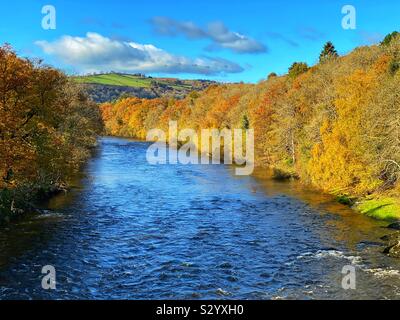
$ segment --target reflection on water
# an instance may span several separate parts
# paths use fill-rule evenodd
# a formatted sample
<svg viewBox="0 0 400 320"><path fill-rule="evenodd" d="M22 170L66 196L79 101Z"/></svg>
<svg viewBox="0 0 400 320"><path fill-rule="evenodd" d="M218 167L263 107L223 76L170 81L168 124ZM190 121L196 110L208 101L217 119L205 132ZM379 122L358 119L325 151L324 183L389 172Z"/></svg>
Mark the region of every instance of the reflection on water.
<svg viewBox="0 0 400 320"><path fill-rule="evenodd" d="M316 193L295 182L278 182L268 179L264 171L257 171L253 177L236 177L233 168L220 165L215 166L149 165L145 158L147 143L115 138L103 138L97 155L87 165L81 184L68 195L54 198L49 202L47 215L31 217L0 232L0 298L7 299L164 299L245 299L386 298L398 298L400 284L399 261L383 256L380 237L388 232L381 223L357 214L345 206L338 204L329 196ZM41 267L52 264L57 269L57 290L45 292L41 287ZM356 265L357 275L357 290L344 291L341 287L343 265Z"/></svg>

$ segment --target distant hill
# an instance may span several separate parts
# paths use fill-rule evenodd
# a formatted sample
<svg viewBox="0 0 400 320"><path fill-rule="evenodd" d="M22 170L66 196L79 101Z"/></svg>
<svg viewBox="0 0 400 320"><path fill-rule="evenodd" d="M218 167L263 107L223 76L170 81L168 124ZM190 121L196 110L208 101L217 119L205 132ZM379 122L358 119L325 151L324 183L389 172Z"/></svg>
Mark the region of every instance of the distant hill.
<svg viewBox="0 0 400 320"><path fill-rule="evenodd" d="M122 96L135 96L141 98L158 98L164 96L170 96L178 99L182 99L189 93L193 91L200 91L217 82L205 80L182 80L174 78L154 78L139 74L107 73L109 74L100 74L72 77L77 82L86 86L88 93L93 100L99 103L116 100Z"/></svg>

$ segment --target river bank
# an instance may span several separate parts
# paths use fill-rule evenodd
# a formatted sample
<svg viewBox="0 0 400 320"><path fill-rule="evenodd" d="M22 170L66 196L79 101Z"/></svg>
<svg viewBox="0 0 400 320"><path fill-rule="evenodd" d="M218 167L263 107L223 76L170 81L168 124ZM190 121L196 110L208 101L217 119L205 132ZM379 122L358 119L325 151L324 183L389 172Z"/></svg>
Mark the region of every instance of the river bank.
<svg viewBox="0 0 400 320"><path fill-rule="evenodd" d="M255 166L255 170L259 173L265 171L264 178L273 179L280 181L287 181L296 180L304 186L313 190L318 193L328 194L334 198L338 203L346 205L353 209L355 213L362 214L374 219L386 221L389 223L400 220L400 202L393 193L394 192L389 191L380 194L376 193L363 197L348 195L338 194L334 192L330 193L325 190L319 189L310 183L305 183L296 173L293 168L260 166ZM208 153L202 153L198 150L200 149L198 144L194 144L194 148L197 150L199 158L206 157L212 160L212 156ZM219 159L224 159L224 155L225 149L222 141L219 154ZM136 139L139 141L147 141L141 137L121 136L116 138ZM176 141L178 151L187 142ZM228 152L232 153L232 149Z"/></svg>
<svg viewBox="0 0 400 320"><path fill-rule="evenodd" d="M400 199L390 191L387 192L370 194L370 195L362 197L351 195L338 194L334 192L330 193L339 203L350 206L354 211L378 220L384 220L390 222L392 222L400 220ZM280 168L273 168L271 176L275 179L283 181L292 179L302 181L293 170L287 170ZM326 191L319 189L314 189L318 192L326 192Z"/></svg>
<svg viewBox="0 0 400 320"><path fill-rule="evenodd" d="M86 148L87 153L82 153L80 160L66 172L62 182L24 185L11 189L0 189L0 228L4 228L9 224L18 222L32 216L39 216L47 213L47 203L58 196L67 194L75 187L79 184L78 180L82 178L82 171L90 159L95 156L98 151L98 143L96 142Z"/></svg>

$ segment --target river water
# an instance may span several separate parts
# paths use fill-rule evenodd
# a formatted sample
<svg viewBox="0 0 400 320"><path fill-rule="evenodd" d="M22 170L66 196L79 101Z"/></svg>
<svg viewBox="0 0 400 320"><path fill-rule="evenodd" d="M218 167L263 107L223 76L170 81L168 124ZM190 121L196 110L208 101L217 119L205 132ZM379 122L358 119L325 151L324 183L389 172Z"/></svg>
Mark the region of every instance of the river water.
<svg viewBox="0 0 400 320"><path fill-rule="evenodd" d="M79 183L69 194L56 197L49 202L47 215L31 217L0 231L0 299L389 299L398 299L400 294L400 262L382 254L384 245L378 238L391 232L383 227L388 224L361 216L345 206L338 204L330 197L308 189L295 182L275 182L258 172L250 177L236 177L232 167L221 165L170 165L156 166L148 164L145 157L148 143L116 138L103 138L95 155L86 166ZM48 265L55 266L57 286L55 290L44 290L41 285L42 267ZM355 266L356 290L342 289L342 270L345 265Z"/></svg>

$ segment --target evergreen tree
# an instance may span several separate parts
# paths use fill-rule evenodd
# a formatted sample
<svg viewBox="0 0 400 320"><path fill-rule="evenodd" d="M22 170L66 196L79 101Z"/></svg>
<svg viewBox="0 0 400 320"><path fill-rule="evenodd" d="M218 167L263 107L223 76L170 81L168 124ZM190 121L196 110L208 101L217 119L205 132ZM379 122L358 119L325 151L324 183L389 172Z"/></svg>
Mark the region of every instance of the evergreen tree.
<svg viewBox="0 0 400 320"><path fill-rule="evenodd" d="M320 55L319 59L320 63L322 63L332 58L336 58L339 56L332 42L331 43L330 41L325 44L323 49Z"/></svg>
<svg viewBox="0 0 400 320"><path fill-rule="evenodd" d="M399 32L395 31L387 35L381 43L382 46L386 46L390 44L392 40L398 36L399 34Z"/></svg>

